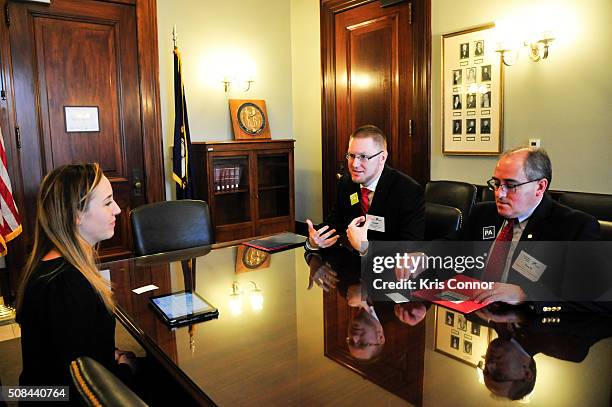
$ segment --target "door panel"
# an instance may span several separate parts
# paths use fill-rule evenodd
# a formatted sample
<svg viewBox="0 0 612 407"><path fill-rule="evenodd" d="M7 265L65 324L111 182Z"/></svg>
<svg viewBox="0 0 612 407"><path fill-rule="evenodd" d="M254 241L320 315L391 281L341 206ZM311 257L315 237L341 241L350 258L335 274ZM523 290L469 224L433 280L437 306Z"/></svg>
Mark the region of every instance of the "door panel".
<svg viewBox="0 0 612 407"><path fill-rule="evenodd" d="M135 190L132 185L134 176L143 174L143 161L136 32L136 18L134 6L91 1L79 1L55 0L50 7L20 3L9 3L12 22L9 32L12 52L16 121L21 131L20 159L24 185L26 237L31 236L35 215L35 200L39 184L46 173L63 164L90 161L98 161L112 184L116 200L123 210L118 220L114 238L104 243L100 253L103 258L125 255L131 252L131 237L127 215L130 209L145 202L142 186ZM98 106L100 132L66 132L64 106Z"/></svg>
<svg viewBox="0 0 612 407"><path fill-rule="evenodd" d="M374 124L383 130L387 137L389 155L388 163L415 178L422 183L426 182L429 174L429 131L414 133L415 121L424 122L418 127L428 129L429 117L428 108L416 110L417 103L428 104L428 93L416 90L415 83L423 78L428 82L428 65L420 65L416 62L429 58L429 48L422 49L416 46L420 39L430 37L429 23L413 24L413 8L419 7L418 18L428 19L428 2L405 1L388 7L381 7L379 1L361 2L346 0L322 0L321 13L322 17L323 99L323 171L324 213L328 213L333 203L337 177L347 170L345 156L350 134L361 125Z"/></svg>

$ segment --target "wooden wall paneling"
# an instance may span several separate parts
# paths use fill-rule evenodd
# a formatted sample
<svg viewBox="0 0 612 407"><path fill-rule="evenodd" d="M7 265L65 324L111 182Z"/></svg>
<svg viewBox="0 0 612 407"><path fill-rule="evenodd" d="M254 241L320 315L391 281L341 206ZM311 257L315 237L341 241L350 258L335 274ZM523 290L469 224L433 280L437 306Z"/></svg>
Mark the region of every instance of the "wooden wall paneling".
<svg viewBox="0 0 612 407"><path fill-rule="evenodd" d="M142 117L143 149L145 173L147 182L145 186L147 202L166 200L161 121L160 87L159 82L159 54L157 36L158 29L157 24L156 0L137 0L136 5L138 48L138 61L140 80L140 86Z"/></svg>
<svg viewBox="0 0 612 407"><path fill-rule="evenodd" d="M5 23L0 26L0 60L4 86L6 90L6 100L0 100L0 118L6 146L9 171L13 185L15 200L25 219L24 234L30 239L18 238L11 244L7 260L12 270L11 287L13 291L17 282L16 274L23 264L27 251L26 240L31 240L33 220L35 216L35 197L41 177L48 171L51 152L48 140L42 150L26 144L36 139L23 139L19 149L15 140L15 125L20 125L21 134L44 134L44 128L51 129L56 125L47 120L17 120L17 115L24 118L49 117L53 112L46 111L47 85L43 81L44 89L27 78L25 73L34 65L47 63L40 55L35 64L27 64L36 53L35 48L20 45L28 38L19 38L17 49L11 49L10 34L12 29L22 31L31 39L34 35L33 17L27 15L26 8L42 11L38 17L51 7L63 9L75 7L74 15L96 8L96 4L115 3L118 7L132 7L131 23L134 31L119 30L113 37L117 42L134 41L133 64L137 67L134 78L124 77L128 86L137 88L133 99L126 97L123 90L119 93L120 103L137 108L132 110L136 115L137 128L130 128L121 123L123 133L140 135L123 146L126 150L141 151L137 155L143 157L143 170L144 190L138 204L165 199L165 187L160 114L156 5L156 0L130 0L70 2L57 0L50 6L31 3L20 3L11 13L25 13L20 16L11 15L11 26ZM134 185L133 173L122 166L110 170L105 169L114 185L117 180L125 184L126 188L117 188L129 191ZM131 244L128 213L131 208L128 203L118 222L118 229L122 229L121 245ZM30 94L26 109L16 107L15 93ZM129 251L120 253L111 248L117 243L115 238L104 245L117 255L127 255ZM111 155L116 157L120 143L109 143ZM10 3L6 0L1 0L2 10ZM40 174L37 178L23 175L27 174ZM127 154L123 161L132 159L132 155ZM101 116L101 124L108 125ZM27 157L22 153L28 149Z"/></svg>
<svg viewBox="0 0 612 407"><path fill-rule="evenodd" d="M346 162L343 157L350 133L358 124L357 119L371 121L378 111L380 126L388 133L390 164L412 176L423 185L429 180L430 164L430 64L431 55L430 1L407 0L399 5L381 9L379 1L365 0L321 0L320 17L321 29L322 89L323 206L324 216L331 210L337 178L345 171ZM373 67L379 89L370 89L389 99L367 109L356 110L355 101L373 96L351 88L351 64L355 63L352 47L357 47L358 52L357 63L366 70ZM382 54L387 60L385 66L391 66L393 82L387 85L381 73L374 70L385 68L374 57L383 50L359 50L373 41L367 38L368 30L376 28L376 24L382 35L399 46L391 55ZM361 15L362 21L368 21L360 27L355 15ZM340 27L341 23L353 32L347 35ZM347 75L346 81L336 82L336 77ZM395 22L396 15L402 20L399 24ZM343 57L347 59L347 63L338 60ZM341 106L345 102L347 111ZM412 23L405 23L408 18ZM341 50L336 50L337 43ZM394 80L396 74L399 80Z"/></svg>

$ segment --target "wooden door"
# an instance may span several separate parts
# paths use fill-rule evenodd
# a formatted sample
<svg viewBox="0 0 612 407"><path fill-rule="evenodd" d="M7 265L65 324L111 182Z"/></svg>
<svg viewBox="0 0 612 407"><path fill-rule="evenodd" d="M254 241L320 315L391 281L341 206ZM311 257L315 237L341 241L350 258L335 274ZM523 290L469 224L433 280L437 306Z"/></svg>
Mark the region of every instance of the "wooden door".
<svg viewBox="0 0 612 407"><path fill-rule="evenodd" d="M24 205L21 209L26 239L31 239L35 216L35 202L39 184L46 173L61 165L69 163L98 161L112 184L115 198L122 210L118 218L114 237L102 244L101 255L105 259L129 254L131 250L131 238L128 217L130 209L145 202L140 97L135 6L131 5L91 1L54 0L50 6L36 5L29 3L9 3L10 26L9 35L11 50L15 113L15 120L20 136L18 150L23 187ZM87 132L67 132L65 110L66 106L97 107L99 131Z"/></svg>
<svg viewBox="0 0 612 407"><path fill-rule="evenodd" d="M350 134L362 124L375 124L387 134L389 156L388 163L424 184L429 178L429 59L430 52L429 1L402 1L391 6L382 7L379 1L322 0L321 14L323 85L323 175L324 213L328 213L333 203L337 178L346 171L346 154Z"/></svg>

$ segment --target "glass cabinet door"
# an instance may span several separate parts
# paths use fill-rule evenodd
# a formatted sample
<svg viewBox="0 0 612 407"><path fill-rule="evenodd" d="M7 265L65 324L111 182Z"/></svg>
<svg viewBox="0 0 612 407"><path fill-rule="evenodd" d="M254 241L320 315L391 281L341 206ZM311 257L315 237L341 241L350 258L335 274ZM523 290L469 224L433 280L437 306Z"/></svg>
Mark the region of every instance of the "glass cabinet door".
<svg viewBox="0 0 612 407"><path fill-rule="evenodd" d="M214 209L214 221L216 225L223 225L251 221L249 181L249 158L247 154L243 156L214 156L212 162L212 169Z"/></svg>
<svg viewBox="0 0 612 407"><path fill-rule="evenodd" d="M289 172L289 156L286 152L276 154L259 154L257 158L258 166L258 187L259 219L287 216L290 214L290 195Z"/></svg>

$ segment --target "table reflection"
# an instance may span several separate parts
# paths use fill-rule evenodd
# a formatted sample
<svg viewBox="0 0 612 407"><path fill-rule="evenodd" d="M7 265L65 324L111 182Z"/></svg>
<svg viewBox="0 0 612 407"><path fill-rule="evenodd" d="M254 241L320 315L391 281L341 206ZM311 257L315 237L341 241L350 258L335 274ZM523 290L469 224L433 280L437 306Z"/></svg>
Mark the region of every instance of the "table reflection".
<svg viewBox="0 0 612 407"><path fill-rule="evenodd" d="M189 392L197 403L214 403L222 405L351 405L364 404L444 406L482 405L503 405L518 394L512 381L533 382L535 386L528 399L534 405L577 406L609 405L611 391L612 347L610 315L589 313L541 315L529 307L490 307L475 314L461 315L453 311L452 323L447 323L446 309L421 302L371 302L362 292L360 278L360 258L341 252L327 251L307 264L302 248L268 255L261 263L261 256L253 254L250 258L261 267L248 268L243 262L245 253L236 246L220 249L203 248L108 263L101 267L108 270L119 308L118 317L151 355L158 359ZM193 290L219 309L219 319L170 330L149 306L149 297L187 289ZM137 295L132 289L154 284L156 289ZM459 337L455 350L451 344L451 335ZM232 312L235 305L240 304L241 312ZM533 359L537 370L529 370ZM470 354L474 358L461 357L460 353ZM184 262L195 258L190 267Z"/></svg>

